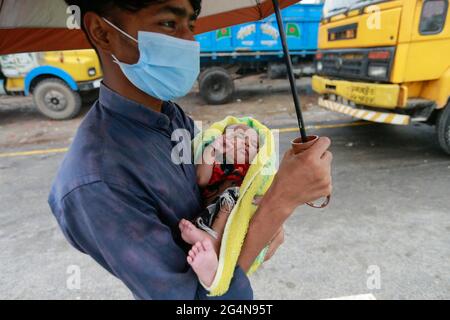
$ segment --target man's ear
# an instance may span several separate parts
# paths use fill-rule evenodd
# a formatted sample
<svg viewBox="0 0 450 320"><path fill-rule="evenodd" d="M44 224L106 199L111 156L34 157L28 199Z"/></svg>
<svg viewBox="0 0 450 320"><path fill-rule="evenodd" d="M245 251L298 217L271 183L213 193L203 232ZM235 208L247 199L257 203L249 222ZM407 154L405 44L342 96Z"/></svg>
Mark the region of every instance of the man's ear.
<svg viewBox="0 0 450 320"><path fill-rule="evenodd" d="M106 52L111 52L111 36L109 28L107 28L106 24L101 17L96 14L92 12L88 12L84 17L84 24L86 32L89 38L92 43L96 48Z"/></svg>

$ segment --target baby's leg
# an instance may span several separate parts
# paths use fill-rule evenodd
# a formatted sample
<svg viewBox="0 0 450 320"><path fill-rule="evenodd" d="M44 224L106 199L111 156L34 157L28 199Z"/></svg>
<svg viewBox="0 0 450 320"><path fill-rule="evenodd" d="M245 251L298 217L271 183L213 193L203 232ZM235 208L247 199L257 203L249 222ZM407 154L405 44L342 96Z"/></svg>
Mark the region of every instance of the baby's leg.
<svg viewBox="0 0 450 320"><path fill-rule="evenodd" d="M218 258L216 253L211 242L208 239L201 242L197 242L192 248L189 252L187 259L188 262L191 266L201 282L207 287L211 286L216 274L218 266Z"/></svg>
<svg viewBox="0 0 450 320"><path fill-rule="evenodd" d="M186 219L182 219L179 224L179 228L181 232L182 239L187 243L193 245L198 242L200 242L211 237L208 233L198 228L192 223Z"/></svg>
<svg viewBox="0 0 450 320"><path fill-rule="evenodd" d="M227 206L222 206L215 219L213 223L212 228L217 234L217 239L214 239L213 244L216 251L217 252L219 252L222 239L227 221L232 210L232 208L228 208Z"/></svg>
<svg viewBox="0 0 450 320"><path fill-rule="evenodd" d="M181 233L182 239L187 243L192 245L198 242L208 239L212 243L215 250L219 255L221 242L225 227L231 210L225 206L220 209L214 222L211 228L218 234L216 239L205 231L201 230L188 220L182 219L180 222L179 226Z"/></svg>
<svg viewBox="0 0 450 320"><path fill-rule="evenodd" d="M215 233L214 237L209 233L197 227L192 223L184 219L180 220L179 226L183 240L188 243L193 245L194 243L204 241L202 240L208 239L211 241L217 254L219 254L221 242L225 227L230 214L234 206L235 202L231 195L232 191L226 191L228 192L221 200L219 211L216 216L212 225L211 228Z"/></svg>

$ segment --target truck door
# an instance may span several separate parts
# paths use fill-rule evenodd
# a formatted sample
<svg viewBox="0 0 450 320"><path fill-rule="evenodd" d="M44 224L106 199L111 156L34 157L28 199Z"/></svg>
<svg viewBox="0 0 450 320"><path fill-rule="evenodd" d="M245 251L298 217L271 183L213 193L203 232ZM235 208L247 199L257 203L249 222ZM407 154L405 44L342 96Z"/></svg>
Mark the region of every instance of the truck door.
<svg viewBox="0 0 450 320"><path fill-rule="evenodd" d="M449 13L449 0L417 0L412 33L411 42L405 73L405 82L410 82L434 80L439 79L449 66L448 52L450 52L450 22L448 17Z"/></svg>

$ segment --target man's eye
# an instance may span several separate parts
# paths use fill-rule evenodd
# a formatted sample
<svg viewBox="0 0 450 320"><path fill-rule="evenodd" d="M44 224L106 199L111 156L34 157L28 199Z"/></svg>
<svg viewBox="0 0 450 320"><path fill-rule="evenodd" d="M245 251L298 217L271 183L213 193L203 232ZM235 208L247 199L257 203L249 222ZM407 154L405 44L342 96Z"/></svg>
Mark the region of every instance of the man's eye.
<svg viewBox="0 0 450 320"><path fill-rule="evenodd" d="M177 26L176 25L175 21L165 21L160 24L164 27L165 27L173 29Z"/></svg>

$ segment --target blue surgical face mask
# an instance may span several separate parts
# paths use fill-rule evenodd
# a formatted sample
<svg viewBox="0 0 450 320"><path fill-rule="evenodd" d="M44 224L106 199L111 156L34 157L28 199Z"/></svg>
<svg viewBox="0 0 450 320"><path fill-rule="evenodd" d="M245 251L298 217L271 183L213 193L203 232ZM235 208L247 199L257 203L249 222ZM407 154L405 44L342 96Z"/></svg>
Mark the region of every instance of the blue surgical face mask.
<svg viewBox="0 0 450 320"><path fill-rule="evenodd" d="M153 97L164 101L173 100L185 96L192 88L200 72L200 47L198 42L181 39L158 33L139 31L137 40L107 20L103 19L110 25L125 36L137 43L140 55L139 63L131 65L121 62L113 55L114 62L118 64L124 74L130 82L142 91Z"/></svg>

